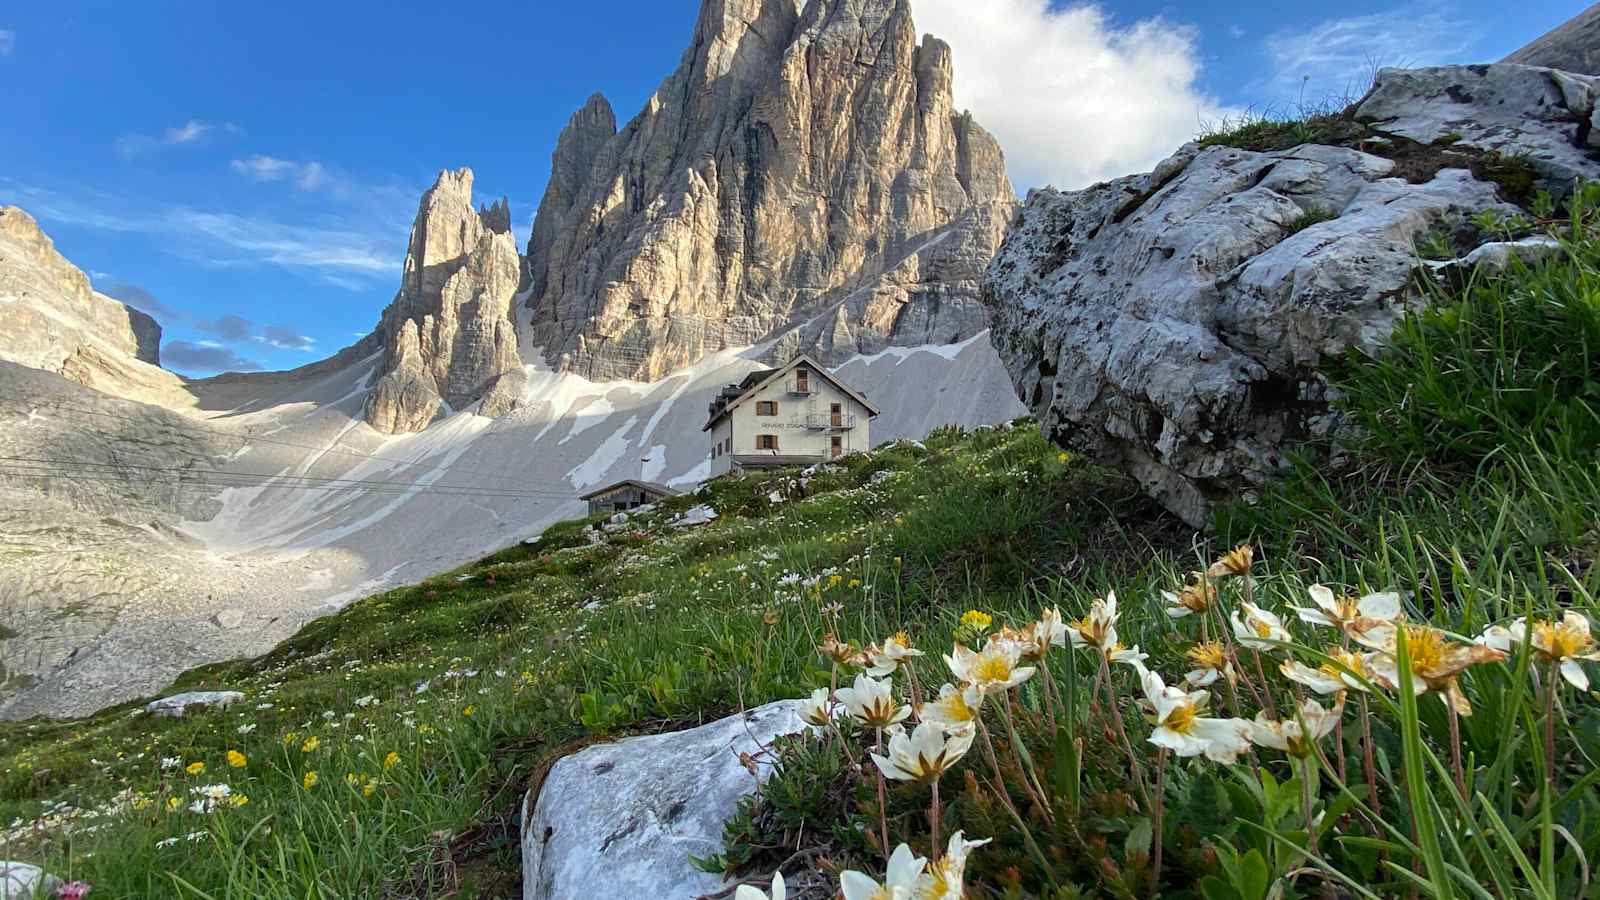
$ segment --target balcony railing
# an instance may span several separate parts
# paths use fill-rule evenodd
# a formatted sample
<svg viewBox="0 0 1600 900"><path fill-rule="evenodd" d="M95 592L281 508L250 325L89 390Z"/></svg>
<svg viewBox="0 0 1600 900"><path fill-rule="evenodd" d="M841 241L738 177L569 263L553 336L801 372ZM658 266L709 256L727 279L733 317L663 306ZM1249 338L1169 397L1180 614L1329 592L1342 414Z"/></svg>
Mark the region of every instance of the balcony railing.
<svg viewBox="0 0 1600 900"><path fill-rule="evenodd" d="M856 416L852 414L809 414L806 418L806 426L812 430L830 430L847 431L853 429L856 424Z"/></svg>

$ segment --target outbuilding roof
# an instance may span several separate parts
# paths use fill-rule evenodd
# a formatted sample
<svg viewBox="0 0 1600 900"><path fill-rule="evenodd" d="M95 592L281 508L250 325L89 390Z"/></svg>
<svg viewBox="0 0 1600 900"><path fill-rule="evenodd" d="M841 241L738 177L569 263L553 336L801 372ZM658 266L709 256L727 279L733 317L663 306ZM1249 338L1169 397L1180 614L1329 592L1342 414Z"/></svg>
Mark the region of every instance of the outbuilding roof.
<svg viewBox="0 0 1600 900"><path fill-rule="evenodd" d="M679 495L679 491L663 484L653 482L631 479L626 479L581 495L579 499L588 500L623 487L633 486L648 492L668 497Z"/></svg>

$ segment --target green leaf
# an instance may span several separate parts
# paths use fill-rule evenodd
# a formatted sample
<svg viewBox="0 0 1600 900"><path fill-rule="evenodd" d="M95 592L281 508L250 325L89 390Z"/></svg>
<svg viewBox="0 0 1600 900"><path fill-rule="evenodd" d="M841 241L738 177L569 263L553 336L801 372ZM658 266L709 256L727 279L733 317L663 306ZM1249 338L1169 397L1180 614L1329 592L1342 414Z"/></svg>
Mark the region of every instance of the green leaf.
<svg viewBox="0 0 1600 900"><path fill-rule="evenodd" d="M1204 900L1241 900L1238 893L1229 885L1221 879L1215 876L1208 875L1200 880L1200 890Z"/></svg>
<svg viewBox="0 0 1600 900"><path fill-rule="evenodd" d="M1152 844L1152 823L1149 818L1141 817L1134 820L1125 841L1124 848L1127 857L1150 852Z"/></svg>
<svg viewBox="0 0 1600 900"><path fill-rule="evenodd" d="M1240 882L1237 886L1243 900L1264 900L1270 881L1270 871L1260 851L1252 850L1240 859Z"/></svg>

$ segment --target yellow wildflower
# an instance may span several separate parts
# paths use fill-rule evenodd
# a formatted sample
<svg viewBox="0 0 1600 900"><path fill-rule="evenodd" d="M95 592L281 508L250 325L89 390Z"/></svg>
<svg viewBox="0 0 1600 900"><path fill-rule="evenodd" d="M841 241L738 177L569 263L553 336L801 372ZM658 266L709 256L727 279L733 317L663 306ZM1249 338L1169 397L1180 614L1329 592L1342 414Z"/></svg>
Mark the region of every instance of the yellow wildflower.
<svg viewBox="0 0 1600 900"><path fill-rule="evenodd" d="M304 789L309 790L315 787L318 782L318 775L316 771L310 770L305 773L303 777L302 782Z"/></svg>
<svg viewBox="0 0 1600 900"><path fill-rule="evenodd" d="M969 610L961 616L960 623L963 627L970 628L981 632L988 629L991 625L993 620L989 614L976 610Z"/></svg>
<svg viewBox="0 0 1600 900"><path fill-rule="evenodd" d="M313 735L307 738L302 745L301 750L305 753L312 753L320 747L320 739Z"/></svg>
<svg viewBox="0 0 1600 900"><path fill-rule="evenodd" d="M362 788L362 793L364 797L371 797L376 790L379 783L374 779L369 779Z"/></svg>
<svg viewBox="0 0 1600 900"><path fill-rule="evenodd" d="M188 765L185 771L190 775L199 775L204 773L206 767L204 762L197 761Z"/></svg>
<svg viewBox="0 0 1600 900"><path fill-rule="evenodd" d="M397 752L391 751L386 756L383 761L383 768L386 771L392 768L400 762L400 757Z"/></svg>
<svg viewBox="0 0 1600 900"><path fill-rule="evenodd" d="M248 762L247 757L243 754L236 750L229 750L226 755L227 763L234 768L243 768L247 766Z"/></svg>
<svg viewBox="0 0 1600 900"><path fill-rule="evenodd" d="M236 808L248 805L250 801L247 795L241 793L232 795L229 800L230 804Z"/></svg>
<svg viewBox="0 0 1600 900"><path fill-rule="evenodd" d="M462 712L463 716L470 717L474 714L475 706L469 704L464 708Z"/></svg>

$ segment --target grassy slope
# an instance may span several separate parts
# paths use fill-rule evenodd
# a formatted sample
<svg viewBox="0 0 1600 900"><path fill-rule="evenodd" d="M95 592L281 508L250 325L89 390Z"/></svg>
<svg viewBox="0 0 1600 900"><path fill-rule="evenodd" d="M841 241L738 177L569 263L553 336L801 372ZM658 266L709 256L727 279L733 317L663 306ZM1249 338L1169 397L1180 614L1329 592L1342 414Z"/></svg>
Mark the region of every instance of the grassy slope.
<svg viewBox="0 0 1600 900"><path fill-rule="evenodd" d="M930 652L920 666L924 685L942 678L938 658L964 610L980 607L1015 625L1052 603L1072 617L1113 586L1123 601L1123 640L1152 652L1151 666L1181 673L1192 626L1166 618L1157 593L1233 540L1257 541L1261 600L1275 610L1301 602L1309 581L1403 592L1412 616L1467 635L1521 610L1594 609L1600 494L1595 455L1600 374L1600 247L1591 217L1569 234L1570 261L1477 282L1401 328L1383 361L1353 357L1333 368L1354 420L1367 428L1335 471L1327 447L1308 446L1302 468L1253 507L1223 511L1214 544L1177 526L1119 475L1059 455L1030 427L943 434L853 457L802 486L793 474L715 483L704 497L677 499L600 546L589 546L576 522L430 582L367 599L307 629L265 658L190 672L178 687L244 689L244 705L179 721L146 719L133 703L84 721L0 727L0 822L46 816L47 827L12 833L9 854L103 886L109 896L515 896L515 807L526 784L556 753L597 736L677 727L828 683L815 651L827 603L843 604L842 635L864 641L903 629ZM1050 833L1051 872L1036 864L972 784L954 800L946 823L998 838L977 860L972 877L997 897L1055 880L1107 895L1145 894L1150 862L1120 756L1096 728L1083 728L1082 811L1071 834ZM1261 821L1248 789L1187 765L1170 776L1167 892L1188 897L1198 876L1223 872L1216 850L1259 848L1274 876L1297 865L1238 821ZM1464 723L1465 751L1515 832L1541 814L1523 802L1541 779L1523 677L1498 664L1465 677L1479 713ZM1567 694L1560 746L1569 787L1600 758L1600 718L1582 694ZM841 861L872 864L855 827L873 819L858 801L808 813ZM1600 857L1600 803L1581 792L1549 813L1592 860ZM1404 716L1374 709L1380 763L1391 786L1406 757ZM1340 844L1338 861L1382 893L1402 883L1367 848ZM207 815L186 811L194 786L226 781L250 803ZM92 809L133 790L99 831L61 829L59 802ZM1478 878L1502 877L1505 853L1476 849L1480 827L1451 858ZM1545 873L1558 897L1578 891L1578 857L1551 849ZM710 502L723 516L710 526L674 530L666 520L693 502ZM916 788L894 793L896 832L926 844L914 814ZM1033 752L1057 782L1063 745L1046 738ZM1441 735L1447 724L1436 700L1420 705L1422 733ZM1417 810L1388 795L1385 818L1404 831ZM811 803L791 780L777 811L790 815ZM1256 784L1256 797L1294 820L1295 794L1282 803ZM731 858L770 865L770 853L741 845ZM160 767L165 757L207 766L201 775ZM1450 815L1446 792L1421 807ZM1070 673L1086 684L1094 670L1076 659ZM235 770L224 755L235 748L249 761ZM751 824L740 841L770 838ZM831 765L802 755L796 767Z"/></svg>
<svg viewBox="0 0 1600 900"><path fill-rule="evenodd" d="M60 872L105 885L113 896L171 896L167 870L214 896L363 896L383 887L428 896L443 889L450 861L470 860L486 897L507 895L506 872L516 872L514 836L504 827L528 775L563 743L588 736L670 728L803 691L827 676L811 649L820 638L818 602L843 602L850 628L868 634L890 626L943 633L967 607L1021 609L1029 585L1066 576L1092 585L1141 577L1156 546L1176 547L1186 535L1119 475L1061 458L1030 425L965 435L949 432L846 460L803 486L791 475L716 483L705 496L676 499L600 547L589 546L579 521L555 527L536 545L513 547L454 573L368 599L314 624L261 660L206 667L185 675L174 689L237 688L248 695L242 706L179 720L151 720L133 702L84 721L13 724L0 728L0 822L33 819L57 801L88 810L129 789L151 803L92 836L63 839L59 830L18 836L13 858L44 859ZM219 781L251 798L247 806L205 816L165 809L171 797L188 806L191 788ZM708 527L673 529L665 521L694 502L710 502L722 516ZM184 841L162 849L157 842L210 828L200 840L220 852L198 854ZM200 775L160 768L163 757L207 765ZM821 577L820 589L784 584L785 576ZM248 757L245 768L231 769L223 756L232 749ZM318 773L314 788L302 787L308 770ZM391 750L401 761L383 769Z"/></svg>

